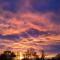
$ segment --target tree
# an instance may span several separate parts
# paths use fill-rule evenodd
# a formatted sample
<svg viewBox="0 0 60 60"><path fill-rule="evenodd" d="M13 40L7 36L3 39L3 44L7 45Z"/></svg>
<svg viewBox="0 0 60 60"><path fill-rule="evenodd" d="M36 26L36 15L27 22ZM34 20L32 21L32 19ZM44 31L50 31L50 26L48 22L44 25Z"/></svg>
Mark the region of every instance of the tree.
<svg viewBox="0 0 60 60"><path fill-rule="evenodd" d="M33 55L34 56L34 60L40 60L39 57L35 51Z"/></svg>
<svg viewBox="0 0 60 60"><path fill-rule="evenodd" d="M14 56L15 57L17 56L13 53L15 52L8 51L4 51L0 56L0 60L13 60Z"/></svg>
<svg viewBox="0 0 60 60"><path fill-rule="evenodd" d="M55 60L60 60L60 54L58 54L55 56Z"/></svg>
<svg viewBox="0 0 60 60"><path fill-rule="evenodd" d="M33 48L29 48L25 53L24 55L23 53L24 59L25 60L25 59L28 60L34 60L32 59L37 60L39 60L39 57Z"/></svg>
<svg viewBox="0 0 60 60"><path fill-rule="evenodd" d="M41 58L41 60L46 60L44 59L45 57L44 50L42 50L41 53L42 53Z"/></svg>
<svg viewBox="0 0 60 60"><path fill-rule="evenodd" d="M29 60L29 52L28 51L24 53L23 56L24 58L21 60Z"/></svg>

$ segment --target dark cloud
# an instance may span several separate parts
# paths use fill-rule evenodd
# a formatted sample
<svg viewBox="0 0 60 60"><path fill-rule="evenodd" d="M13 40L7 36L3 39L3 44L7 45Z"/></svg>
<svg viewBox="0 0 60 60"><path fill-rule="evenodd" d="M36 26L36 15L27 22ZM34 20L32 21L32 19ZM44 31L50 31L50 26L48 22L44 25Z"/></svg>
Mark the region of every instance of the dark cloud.
<svg viewBox="0 0 60 60"><path fill-rule="evenodd" d="M54 23L58 25L60 25L60 15L56 14L54 17L53 15L51 21Z"/></svg>
<svg viewBox="0 0 60 60"><path fill-rule="evenodd" d="M60 52L60 45L56 45L58 44L54 45L50 45L51 48L50 51L56 53Z"/></svg>
<svg viewBox="0 0 60 60"><path fill-rule="evenodd" d="M17 34L13 34L11 35L0 35L0 39L6 39L11 40L15 40L19 39L19 36Z"/></svg>
<svg viewBox="0 0 60 60"><path fill-rule="evenodd" d="M16 12L16 6L17 0L0 0L0 9L7 11Z"/></svg>
<svg viewBox="0 0 60 60"><path fill-rule="evenodd" d="M28 30L27 29L27 33L32 36L35 36L36 37L40 35L44 35L45 33L45 35L49 33L48 32L40 31L32 28Z"/></svg>
<svg viewBox="0 0 60 60"><path fill-rule="evenodd" d="M0 34L0 39L4 39L13 40L19 40L21 38L26 38L37 37L41 35L45 35L52 34L58 34L55 32L51 31L47 31L43 32L45 31L41 31L31 28L29 29L24 32L18 33L20 34L16 34L4 35Z"/></svg>
<svg viewBox="0 0 60 60"><path fill-rule="evenodd" d="M45 52L46 51L47 52L58 53L60 52L60 44L58 42L55 46L55 44L51 45L45 45L47 46L44 45L42 46Z"/></svg>
<svg viewBox="0 0 60 60"><path fill-rule="evenodd" d="M47 25L41 22L37 22L39 21L35 22L32 22L32 24L40 26L45 26Z"/></svg>

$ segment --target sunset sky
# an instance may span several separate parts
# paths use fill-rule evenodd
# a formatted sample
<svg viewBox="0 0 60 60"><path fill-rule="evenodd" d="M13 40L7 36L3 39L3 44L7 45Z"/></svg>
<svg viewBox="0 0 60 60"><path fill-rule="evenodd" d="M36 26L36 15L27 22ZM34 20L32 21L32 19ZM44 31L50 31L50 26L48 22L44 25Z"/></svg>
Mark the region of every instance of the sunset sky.
<svg viewBox="0 0 60 60"><path fill-rule="evenodd" d="M36 49L35 50L37 53L41 51L43 49L45 51L46 55L51 56L56 55L54 54L60 53L60 0L0 0L0 51L9 50L18 51L22 52L30 48Z"/></svg>

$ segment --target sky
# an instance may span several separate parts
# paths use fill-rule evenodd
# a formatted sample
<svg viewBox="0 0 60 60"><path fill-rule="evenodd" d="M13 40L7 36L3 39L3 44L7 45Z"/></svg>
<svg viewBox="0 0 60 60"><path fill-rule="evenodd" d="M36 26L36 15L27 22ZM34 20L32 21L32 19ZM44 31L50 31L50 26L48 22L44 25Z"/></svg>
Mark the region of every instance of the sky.
<svg viewBox="0 0 60 60"><path fill-rule="evenodd" d="M43 49L47 55L52 56L56 54L56 53L60 53L60 0L0 0L0 51L3 50L1 51L7 50L20 51L22 52L30 48L32 48L36 51L39 52Z"/></svg>

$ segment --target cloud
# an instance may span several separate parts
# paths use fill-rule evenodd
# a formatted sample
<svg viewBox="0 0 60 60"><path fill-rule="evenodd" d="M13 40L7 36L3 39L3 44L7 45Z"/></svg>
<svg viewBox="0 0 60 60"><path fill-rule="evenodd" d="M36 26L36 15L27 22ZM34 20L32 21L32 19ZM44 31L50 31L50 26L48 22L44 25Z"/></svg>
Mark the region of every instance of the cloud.
<svg viewBox="0 0 60 60"><path fill-rule="evenodd" d="M60 25L60 14L55 14L55 16L52 16L52 17L51 21L56 24L59 25Z"/></svg>
<svg viewBox="0 0 60 60"><path fill-rule="evenodd" d="M33 48L35 51L37 51L38 54L41 50L44 49L45 53L47 53L49 55L49 53L52 53L53 54L53 53L55 54L55 53L59 53L59 51L60 49L59 49L60 47L59 46L60 46L60 40L59 41L55 39L59 39L60 38L60 35L56 36L53 37L53 35L45 36L45 37L44 36L39 36L40 37L32 38L30 39L30 38L24 38L20 40L18 39L18 41L14 41L14 40L3 39L2 40L0 39L0 46L2 46L2 48L1 48L2 50L7 50L7 49L10 50L10 49L14 51L19 51L22 52L22 53L25 52L26 50L30 48ZM39 49L37 49L38 47ZM54 38L57 37L57 38ZM58 36L59 36L59 37Z"/></svg>
<svg viewBox="0 0 60 60"><path fill-rule="evenodd" d="M16 6L17 0L0 0L0 10L8 11L15 12L16 12Z"/></svg>
<svg viewBox="0 0 60 60"><path fill-rule="evenodd" d="M53 19L56 18L60 19L55 15L56 14L51 12L43 13L34 13L30 12L22 13L18 13L14 14L9 12L8 13L4 12L6 13L1 13L0 18L0 34L6 34L4 35L9 34L7 35L12 34L20 34L18 33L24 32L29 29L31 28L41 31L45 31L45 32L49 31L53 31L59 33L60 33L60 27L59 29L60 25L56 23L60 23L59 22L59 20L58 21L56 20ZM6 14L6 15L5 16L5 14ZM56 22L56 21L57 21L58 22Z"/></svg>
<svg viewBox="0 0 60 60"><path fill-rule="evenodd" d="M50 45L42 46L45 52L57 53L59 53L60 51L60 43L58 46L57 44L55 45L54 44Z"/></svg>
<svg viewBox="0 0 60 60"><path fill-rule="evenodd" d="M0 35L0 39L6 39L11 40L15 40L19 39L19 37L16 33L15 35L13 34L11 35Z"/></svg>

